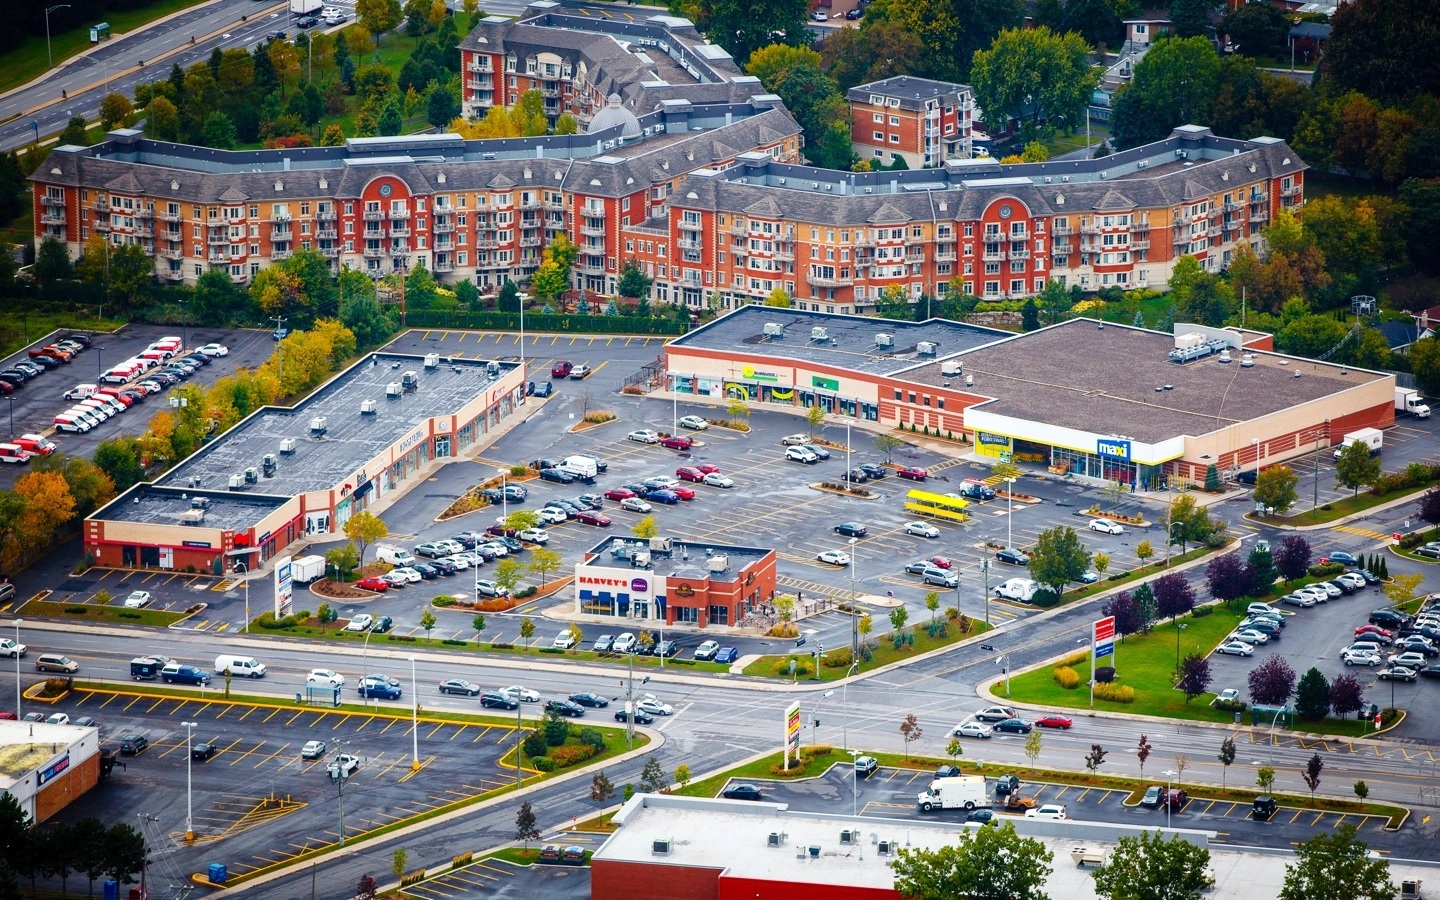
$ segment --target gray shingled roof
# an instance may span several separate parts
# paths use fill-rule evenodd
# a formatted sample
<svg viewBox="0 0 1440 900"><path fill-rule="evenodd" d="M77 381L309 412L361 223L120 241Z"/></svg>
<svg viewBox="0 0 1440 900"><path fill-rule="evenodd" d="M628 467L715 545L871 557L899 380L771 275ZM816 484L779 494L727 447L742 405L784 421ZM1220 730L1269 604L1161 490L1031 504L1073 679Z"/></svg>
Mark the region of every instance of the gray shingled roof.
<svg viewBox="0 0 1440 900"><path fill-rule="evenodd" d="M922 110L926 101L946 97L960 92L973 93L973 89L967 85L902 75L852 87L846 94L847 101L869 103L869 98L874 95L898 99L901 109Z"/></svg>

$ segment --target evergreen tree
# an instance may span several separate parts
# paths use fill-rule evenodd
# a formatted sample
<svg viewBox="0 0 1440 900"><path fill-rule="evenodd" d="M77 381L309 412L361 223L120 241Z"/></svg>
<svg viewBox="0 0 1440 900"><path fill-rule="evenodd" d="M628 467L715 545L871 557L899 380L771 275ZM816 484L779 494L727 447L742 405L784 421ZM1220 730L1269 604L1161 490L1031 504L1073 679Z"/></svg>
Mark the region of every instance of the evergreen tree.
<svg viewBox="0 0 1440 900"><path fill-rule="evenodd" d="M460 114L460 104L448 88L443 85L438 85L431 93L427 106L427 122L438 128L444 128Z"/></svg>
<svg viewBox="0 0 1440 900"><path fill-rule="evenodd" d="M1330 710L1330 684L1318 668L1312 667L1300 679L1297 686L1295 707L1297 712L1302 719L1313 721L1323 720Z"/></svg>
<svg viewBox="0 0 1440 900"><path fill-rule="evenodd" d="M403 122L398 101L392 100L387 103L382 111L377 123L378 131L381 136L394 136L399 134L402 128Z"/></svg>
<svg viewBox="0 0 1440 900"><path fill-rule="evenodd" d="M73 273L72 265L68 250L64 244L55 238L46 236L42 241L38 250L35 264L32 271L35 278L42 286L48 286L56 282L71 278Z"/></svg>
<svg viewBox="0 0 1440 900"><path fill-rule="evenodd" d="M230 150L235 148L236 134L232 120L223 112L217 111L212 113L205 121L202 131L202 143L206 146L217 149Z"/></svg>
<svg viewBox="0 0 1440 900"><path fill-rule="evenodd" d="M518 287L511 281L507 280L500 290L497 300L497 309L502 312L511 313L519 313L521 306Z"/></svg>
<svg viewBox="0 0 1440 900"><path fill-rule="evenodd" d="M1039 308L1034 298L1028 298L1021 307L1022 321L1022 330L1026 332L1034 331L1040 327L1039 314Z"/></svg>
<svg viewBox="0 0 1440 900"><path fill-rule="evenodd" d="M620 309L613 298L608 301L603 314L606 316L616 317L620 315Z"/></svg>
<svg viewBox="0 0 1440 900"><path fill-rule="evenodd" d="M74 116L69 119L66 127L57 138L57 145L65 145L88 146L87 130L84 116Z"/></svg>

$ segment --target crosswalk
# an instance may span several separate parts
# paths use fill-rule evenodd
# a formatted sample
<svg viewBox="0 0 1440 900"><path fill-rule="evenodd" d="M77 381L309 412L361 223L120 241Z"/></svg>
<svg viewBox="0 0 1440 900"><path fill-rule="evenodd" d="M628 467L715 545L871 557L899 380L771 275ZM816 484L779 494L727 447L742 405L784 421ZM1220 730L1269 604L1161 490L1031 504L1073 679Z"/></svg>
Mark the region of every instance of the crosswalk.
<svg viewBox="0 0 1440 900"><path fill-rule="evenodd" d="M1338 525L1333 527L1333 530L1364 537L1376 540L1387 541L1391 540L1391 535L1350 525Z"/></svg>

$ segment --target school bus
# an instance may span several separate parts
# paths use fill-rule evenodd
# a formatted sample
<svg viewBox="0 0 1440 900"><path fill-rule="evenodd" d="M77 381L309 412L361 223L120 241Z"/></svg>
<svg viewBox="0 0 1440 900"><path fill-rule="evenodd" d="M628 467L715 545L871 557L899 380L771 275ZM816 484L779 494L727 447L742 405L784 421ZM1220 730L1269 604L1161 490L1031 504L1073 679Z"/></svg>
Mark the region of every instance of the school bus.
<svg viewBox="0 0 1440 900"><path fill-rule="evenodd" d="M966 521L970 516L965 511L970 501L957 497L953 497L921 490L915 489L908 492L904 508L923 516L928 516L958 522Z"/></svg>

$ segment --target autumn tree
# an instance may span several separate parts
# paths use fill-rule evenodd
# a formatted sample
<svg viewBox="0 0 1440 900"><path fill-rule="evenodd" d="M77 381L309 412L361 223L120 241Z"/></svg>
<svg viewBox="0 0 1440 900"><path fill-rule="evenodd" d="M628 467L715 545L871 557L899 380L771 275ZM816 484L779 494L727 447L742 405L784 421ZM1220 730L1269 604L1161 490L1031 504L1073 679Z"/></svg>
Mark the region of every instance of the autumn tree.
<svg viewBox="0 0 1440 900"><path fill-rule="evenodd" d="M1288 465L1272 465L1260 471L1257 475L1253 498L1256 503L1281 514L1292 508L1298 499L1297 487L1298 478Z"/></svg>
<svg viewBox="0 0 1440 900"><path fill-rule="evenodd" d="M23 513L19 516L18 527L15 533L26 555L32 556L50 545L58 529L75 516L75 501L63 476L57 472L34 471L21 476L15 482L14 493L25 500Z"/></svg>
<svg viewBox="0 0 1440 900"><path fill-rule="evenodd" d="M351 516L343 526L343 531L347 538L355 542L360 552L359 563L364 567L366 551L370 544L386 537L389 533L386 524L378 517L367 511L362 511Z"/></svg>

